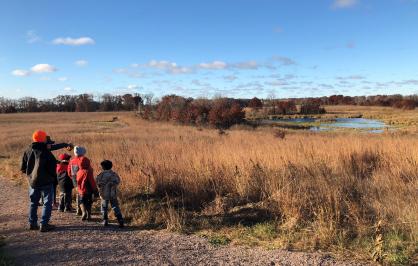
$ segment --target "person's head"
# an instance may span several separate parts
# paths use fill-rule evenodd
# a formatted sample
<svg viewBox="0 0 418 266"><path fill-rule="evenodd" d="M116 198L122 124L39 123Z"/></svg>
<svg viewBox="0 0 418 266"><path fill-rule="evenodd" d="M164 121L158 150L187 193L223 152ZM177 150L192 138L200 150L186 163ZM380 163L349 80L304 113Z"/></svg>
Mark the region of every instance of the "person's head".
<svg viewBox="0 0 418 266"><path fill-rule="evenodd" d="M109 160L105 160L101 162L101 166L103 170L111 170L113 166L112 162Z"/></svg>
<svg viewBox="0 0 418 266"><path fill-rule="evenodd" d="M46 143L49 144L55 144L55 140L54 142L48 134L46 137Z"/></svg>
<svg viewBox="0 0 418 266"><path fill-rule="evenodd" d="M40 143L46 143L47 141L47 133L44 131L40 130L36 130L33 134L32 136L33 142Z"/></svg>
<svg viewBox="0 0 418 266"><path fill-rule="evenodd" d="M86 153L86 149L83 147L79 146L75 146L74 149L74 153L76 157L80 157L85 155Z"/></svg>
<svg viewBox="0 0 418 266"><path fill-rule="evenodd" d="M71 157L71 155L64 153L65 154L60 154L58 157L62 164L63 163L68 163Z"/></svg>
<svg viewBox="0 0 418 266"><path fill-rule="evenodd" d="M89 169L91 164L90 165L90 160L88 158L84 157L83 157L80 162L80 168L85 170Z"/></svg>

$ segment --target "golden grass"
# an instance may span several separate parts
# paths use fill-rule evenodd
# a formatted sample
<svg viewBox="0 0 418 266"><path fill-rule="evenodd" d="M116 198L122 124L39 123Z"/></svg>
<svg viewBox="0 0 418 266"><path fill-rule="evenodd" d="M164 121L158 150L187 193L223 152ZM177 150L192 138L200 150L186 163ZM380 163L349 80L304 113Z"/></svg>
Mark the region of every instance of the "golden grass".
<svg viewBox="0 0 418 266"><path fill-rule="evenodd" d="M378 134L327 132L329 133L289 132L284 139L277 138L271 129L265 128L254 130L233 130L222 136L213 130L142 121L129 113L48 113L44 114L24 114L0 115L0 173L22 181L19 171L20 156L31 140L31 133L38 128L45 129L56 141L68 141L85 146L96 170L101 160L106 158L112 160L123 181L121 186L123 210L133 223L145 226L185 230L190 232L221 233L226 235L236 243L245 243L247 239L257 239L274 247L307 250L321 249L346 254L357 254L363 258L368 258L373 250L376 223L382 221L385 257L388 263L410 263L417 252L418 226L418 135L390 133ZM120 117L116 122L110 122L114 116Z"/></svg>

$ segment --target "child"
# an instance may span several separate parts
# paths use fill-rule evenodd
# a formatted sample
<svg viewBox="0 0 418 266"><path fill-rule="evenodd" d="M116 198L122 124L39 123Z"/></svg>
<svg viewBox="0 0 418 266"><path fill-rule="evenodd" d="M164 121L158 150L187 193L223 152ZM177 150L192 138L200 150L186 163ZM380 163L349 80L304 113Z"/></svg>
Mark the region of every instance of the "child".
<svg viewBox="0 0 418 266"><path fill-rule="evenodd" d="M93 170L90 164L90 160L86 157L82 157L80 164L80 168L77 172L76 178L77 180L77 187L79 198L80 208L82 212L82 221L91 221L91 211L93 199L92 200L93 194L98 194L96 184L93 175Z"/></svg>
<svg viewBox="0 0 418 266"><path fill-rule="evenodd" d="M111 170L113 165L111 161L107 160L103 160L101 164L103 171L96 177L96 181L99 189L99 193L101 200L101 209L103 217L103 225L108 227L108 208L109 202L113 210L118 221L120 228L124 227L124 222L122 214L119 207L117 196L117 187L120 182L120 178L117 173Z"/></svg>
<svg viewBox="0 0 418 266"><path fill-rule="evenodd" d="M68 173L69 161L71 157L69 154L60 154L59 157L60 162L58 163L56 168L58 183L60 188L60 192L59 211L71 212L72 210L71 201L72 203L72 195L73 183Z"/></svg>
<svg viewBox="0 0 418 266"><path fill-rule="evenodd" d="M75 157L69 162L68 173L71 178L73 182L73 186L77 189L77 178L76 180L78 170L80 169L80 163L81 159L85 156L86 152L85 148L80 146L76 146L75 145L74 150ZM81 215L82 213L81 212L79 200L79 195L80 194L76 193L76 202L77 208L76 215Z"/></svg>

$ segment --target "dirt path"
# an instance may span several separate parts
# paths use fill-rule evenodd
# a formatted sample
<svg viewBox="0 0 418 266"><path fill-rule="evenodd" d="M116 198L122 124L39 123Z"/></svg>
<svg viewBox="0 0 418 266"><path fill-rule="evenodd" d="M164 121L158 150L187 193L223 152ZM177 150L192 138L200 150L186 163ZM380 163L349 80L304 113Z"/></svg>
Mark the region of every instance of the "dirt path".
<svg viewBox="0 0 418 266"><path fill-rule="evenodd" d="M278 250L268 251L258 248L250 248L230 246L216 248L210 245L205 239L195 236L189 236L160 231L141 231L128 228L121 230L115 225L105 229L98 223L82 223L74 214L64 213L53 211L51 223L57 226L56 231L45 233L27 230L28 199L26 190L5 179L0 177L0 234L6 237L7 244L6 249L15 259L18 265L123 265L242 265L355 265L357 264L338 262L326 255L318 253L306 253L282 251ZM12 206L9 202L15 202Z"/></svg>

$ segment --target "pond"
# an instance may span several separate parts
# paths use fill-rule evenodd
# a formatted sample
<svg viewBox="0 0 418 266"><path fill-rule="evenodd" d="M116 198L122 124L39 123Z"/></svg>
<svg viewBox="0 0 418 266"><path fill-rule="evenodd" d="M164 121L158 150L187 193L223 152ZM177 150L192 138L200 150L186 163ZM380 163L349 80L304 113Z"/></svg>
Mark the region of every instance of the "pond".
<svg viewBox="0 0 418 266"><path fill-rule="evenodd" d="M390 126L381 121L373 119L357 118L336 118L329 121L321 121L320 119L310 118L291 118L289 119L285 119L265 120L261 123L268 124L280 124L284 127L295 128L299 125L308 125L308 126L300 127L302 129L308 129L314 131L326 131L333 130L339 128L353 129L357 129L373 133L381 133ZM320 123L314 126L310 126L309 127L309 123Z"/></svg>

